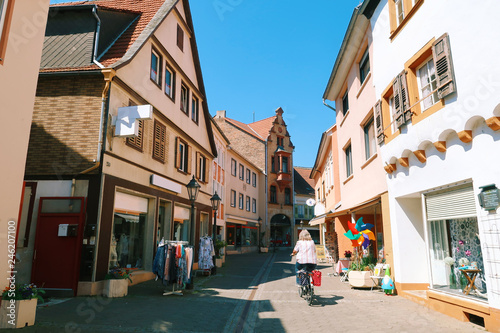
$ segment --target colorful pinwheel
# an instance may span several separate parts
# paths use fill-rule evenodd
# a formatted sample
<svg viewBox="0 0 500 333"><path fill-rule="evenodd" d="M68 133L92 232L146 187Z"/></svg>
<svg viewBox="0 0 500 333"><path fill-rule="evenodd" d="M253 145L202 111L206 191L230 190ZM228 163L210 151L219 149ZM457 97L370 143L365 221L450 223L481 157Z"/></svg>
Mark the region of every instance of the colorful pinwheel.
<svg viewBox="0 0 500 333"><path fill-rule="evenodd" d="M356 224L348 222L348 226L349 230L344 235L351 240L353 247L362 246L365 250L369 245L371 240L375 240L375 236L371 230L374 226L374 225L367 223L363 223L363 216L357 220Z"/></svg>

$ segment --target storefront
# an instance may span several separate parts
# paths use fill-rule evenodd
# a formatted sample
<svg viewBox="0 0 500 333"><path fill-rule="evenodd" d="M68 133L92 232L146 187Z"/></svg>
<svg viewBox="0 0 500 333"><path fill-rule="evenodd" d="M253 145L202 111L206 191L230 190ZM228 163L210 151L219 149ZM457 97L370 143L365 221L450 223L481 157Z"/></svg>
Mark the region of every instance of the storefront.
<svg viewBox="0 0 500 333"><path fill-rule="evenodd" d="M257 251L258 247L259 227L259 222L237 217L231 216L227 217L226 226L226 241L228 245L226 250L227 254L243 253Z"/></svg>
<svg viewBox="0 0 500 333"><path fill-rule="evenodd" d="M271 219L270 223L271 229L270 228L271 234L270 233L271 241L271 246L284 246L288 247L292 246L292 227L291 222L289 217L283 214L275 214Z"/></svg>

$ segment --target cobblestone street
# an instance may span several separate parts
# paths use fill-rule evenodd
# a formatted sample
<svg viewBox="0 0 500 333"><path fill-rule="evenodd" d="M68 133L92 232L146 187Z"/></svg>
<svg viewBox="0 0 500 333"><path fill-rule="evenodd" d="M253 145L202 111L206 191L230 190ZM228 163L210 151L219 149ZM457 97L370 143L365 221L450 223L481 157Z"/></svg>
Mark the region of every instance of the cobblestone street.
<svg viewBox="0 0 500 333"><path fill-rule="evenodd" d="M110 300L99 297L80 297L67 300L54 300L38 308L35 327L23 328L21 332L358 332L362 331L379 332L482 332L483 328L448 317L400 297L389 297L378 291L352 289L337 277L327 275L333 268L322 265L322 286L315 289L317 296L312 306L308 306L304 300L298 296L293 275L293 267L288 250L282 249L275 253L261 254L246 254L228 257L224 267L219 269L215 276L197 277L195 290L185 291L183 296L174 295L162 296L164 288L159 281L149 281L129 288L129 296Z"/></svg>

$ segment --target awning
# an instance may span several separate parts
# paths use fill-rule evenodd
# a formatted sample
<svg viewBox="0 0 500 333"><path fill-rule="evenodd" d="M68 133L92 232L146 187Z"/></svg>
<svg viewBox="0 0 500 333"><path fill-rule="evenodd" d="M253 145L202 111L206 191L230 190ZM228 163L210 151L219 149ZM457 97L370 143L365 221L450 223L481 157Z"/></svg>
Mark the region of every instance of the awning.
<svg viewBox="0 0 500 333"><path fill-rule="evenodd" d="M328 213L326 213L315 217L309 221L309 225L312 226L313 226L325 223L326 222L326 218L329 213L331 213L331 211Z"/></svg>
<svg viewBox="0 0 500 333"><path fill-rule="evenodd" d="M360 210L371 206L376 204L380 202L380 196L376 197L368 200L358 205L351 207L350 208L332 212L326 214L328 218L335 217L347 214L355 213L355 212Z"/></svg>
<svg viewBox="0 0 500 333"><path fill-rule="evenodd" d="M122 218L126 220L126 222L133 223L139 223L139 216L127 214L123 214L115 213L115 215Z"/></svg>

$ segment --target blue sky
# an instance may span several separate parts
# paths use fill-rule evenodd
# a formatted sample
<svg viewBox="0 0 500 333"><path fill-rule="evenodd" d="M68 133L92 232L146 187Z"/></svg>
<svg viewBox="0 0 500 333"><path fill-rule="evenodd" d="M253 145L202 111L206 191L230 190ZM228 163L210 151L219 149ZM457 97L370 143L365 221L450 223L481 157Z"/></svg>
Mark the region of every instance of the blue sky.
<svg viewBox="0 0 500 333"><path fill-rule="evenodd" d="M294 166L313 167L321 134L335 123L335 113L322 104L322 96L354 8L359 4L361 0L317 0L308 3L295 0L191 0L190 3L210 113L214 116L217 110L226 110L228 117L246 123L261 120L275 115L274 111L279 107L283 108L288 131L295 146ZM51 0L51 4L69 1Z"/></svg>

